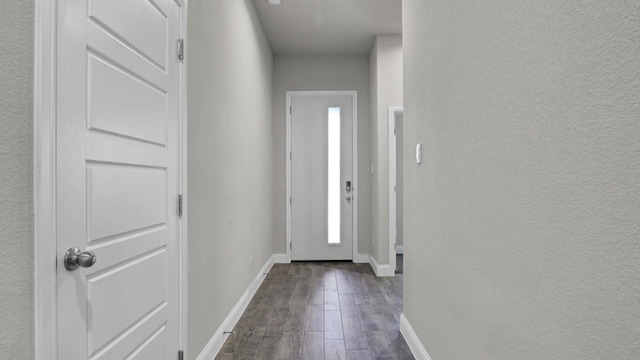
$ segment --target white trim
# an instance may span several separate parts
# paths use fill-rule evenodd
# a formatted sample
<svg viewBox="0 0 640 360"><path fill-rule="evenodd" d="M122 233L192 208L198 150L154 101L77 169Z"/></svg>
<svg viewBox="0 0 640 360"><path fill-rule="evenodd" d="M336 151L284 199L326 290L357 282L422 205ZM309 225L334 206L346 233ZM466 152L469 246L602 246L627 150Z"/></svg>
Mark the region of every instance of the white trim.
<svg viewBox="0 0 640 360"><path fill-rule="evenodd" d="M188 249L188 171L187 167L188 161L188 142L187 83L187 63L185 55L180 70L180 109L180 141L179 188L183 198L183 212L181 220L179 224L180 230L179 249L179 287L180 291L179 310L179 330L180 338L179 343L180 349L184 352L185 358L188 358ZM188 54L187 25L188 4L186 1L176 0L176 4L180 7L180 36L184 42L184 54Z"/></svg>
<svg viewBox="0 0 640 360"><path fill-rule="evenodd" d="M288 199L292 196L291 185L291 159L289 155L292 149L291 140L291 116L290 109L292 96L311 96L334 95L338 96L343 95L352 97L353 120L352 161L353 172L352 175L352 199L352 243L353 247L352 252L352 259L354 259L358 253L358 204L359 198L358 191L359 189L358 176L358 104L357 91L286 91L286 105L285 109L286 119L286 150L285 154L286 164L286 192L285 196L286 212L286 239L285 243L287 262L291 262L291 205Z"/></svg>
<svg viewBox="0 0 640 360"><path fill-rule="evenodd" d="M285 150L286 176L285 181L286 185L285 198L285 222L286 220L285 229L285 251L288 262L291 262L292 257L291 250L291 219L292 213L290 200L289 199L292 193L291 178L291 168L292 168L290 151L292 151L291 138L292 129L291 131L291 95L286 91L286 102L285 106L286 122L286 139Z"/></svg>
<svg viewBox="0 0 640 360"><path fill-rule="evenodd" d="M353 263L370 263L370 255L368 254L364 254L358 253L354 256L353 261Z"/></svg>
<svg viewBox="0 0 640 360"><path fill-rule="evenodd" d="M400 331L410 348L416 360L432 360L430 356L421 342L408 320L402 312L400 319Z"/></svg>
<svg viewBox="0 0 640 360"><path fill-rule="evenodd" d="M265 278L265 274L269 272L274 264L274 260L277 255L273 254L259 272L227 316L202 351L197 357L196 360L213 360L221 349L228 334L224 334L225 331L231 331L235 326L246 309L248 305Z"/></svg>
<svg viewBox="0 0 640 360"><path fill-rule="evenodd" d="M404 254L403 245L397 245L396 249L396 253L399 254Z"/></svg>
<svg viewBox="0 0 640 360"><path fill-rule="evenodd" d="M54 358L57 352L57 328L56 313L57 309L56 246L56 119L56 94L57 82L56 71L57 37L57 0L35 0L34 61L34 248L36 261L34 267L35 329L35 360L45 360ZM187 222L186 213L183 217L180 233L180 318L180 348L187 351L187 309L188 305L187 268L188 264L187 243ZM187 187L187 135L186 60L181 73L181 121L180 187L186 199ZM185 1L181 11L181 32L186 44L187 24L187 2Z"/></svg>
<svg viewBox="0 0 640 360"><path fill-rule="evenodd" d="M358 189L359 191L358 166L358 98L357 91L353 91L352 94L353 124L352 135L353 139L352 142L353 151L352 156L353 157L352 164L353 169L352 178L353 183L352 188L353 193L352 197L353 201L352 206L352 218L353 216L352 225L352 245L353 243L352 258L358 253L358 204L359 198Z"/></svg>
<svg viewBox="0 0 640 360"><path fill-rule="evenodd" d="M393 268L388 264L381 264L383 265L378 264L374 256L370 256L370 265L374 271L377 277L391 277L395 276L395 267Z"/></svg>
<svg viewBox="0 0 640 360"><path fill-rule="evenodd" d="M51 358L51 354L57 354L56 291L56 253L55 236L56 230L55 207L55 151L56 77L55 73L56 55L56 28L57 0L35 0L34 95L34 242L36 260L34 269L35 317L35 360L43 360Z"/></svg>
<svg viewBox="0 0 640 360"><path fill-rule="evenodd" d="M403 112L403 107L389 107L388 110L388 183L389 186L388 207L389 220L388 218L389 252L389 267L395 271L396 267L396 258L397 250L396 246L397 240L397 195L396 191L397 179L397 153L396 149L397 139L395 132L395 119L397 114Z"/></svg>
<svg viewBox="0 0 640 360"><path fill-rule="evenodd" d="M279 253L275 253L277 254L273 254L274 259L274 263L284 264L292 262L287 258L287 254Z"/></svg>

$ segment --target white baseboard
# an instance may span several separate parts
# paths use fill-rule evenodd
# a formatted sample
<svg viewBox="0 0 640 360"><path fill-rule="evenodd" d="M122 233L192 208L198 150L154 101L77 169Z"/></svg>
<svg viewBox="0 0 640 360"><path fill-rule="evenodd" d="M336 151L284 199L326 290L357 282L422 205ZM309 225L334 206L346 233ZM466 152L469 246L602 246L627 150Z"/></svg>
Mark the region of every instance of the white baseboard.
<svg viewBox="0 0 640 360"><path fill-rule="evenodd" d="M430 356L421 342L418 337L408 320L403 314L401 314L400 321L400 331L410 348L416 360L432 360Z"/></svg>
<svg viewBox="0 0 640 360"><path fill-rule="evenodd" d="M287 254L286 254L277 253L273 255L274 261L272 262L279 264L290 263L291 261L287 259Z"/></svg>
<svg viewBox="0 0 640 360"><path fill-rule="evenodd" d="M404 254L403 247L403 245L396 245L396 253L399 254Z"/></svg>
<svg viewBox="0 0 640 360"><path fill-rule="evenodd" d="M379 265L376 260L373 256L370 256L370 264L374 271L377 277L391 277L395 276L395 269L391 269L390 265L388 264Z"/></svg>
<svg viewBox="0 0 640 360"><path fill-rule="evenodd" d="M370 263L370 258L369 254L365 254L357 253L353 258L353 262L356 263Z"/></svg>
<svg viewBox="0 0 640 360"><path fill-rule="evenodd" d="M213 360L222 347L227 335L222 334L226 331L231 331L235 326L251 300L262 283L265 277L264 274L270 271L274 263L276 257L280 258L279 254L273 254L267 261L263 267L258 273L247 289L227 316L199 355L195 360Z"/></svg>

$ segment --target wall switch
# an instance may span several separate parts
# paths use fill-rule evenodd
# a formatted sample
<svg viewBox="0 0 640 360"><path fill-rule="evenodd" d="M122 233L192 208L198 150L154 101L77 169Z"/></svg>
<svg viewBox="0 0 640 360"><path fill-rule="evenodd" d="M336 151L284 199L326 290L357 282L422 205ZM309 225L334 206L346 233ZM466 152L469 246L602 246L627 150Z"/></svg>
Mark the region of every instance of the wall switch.
<svg viewBox="0 0 640 360"><path fill-rule="evenodd" d="M421 144L417 144L416 147L416 162L417 164L421 164L422 160L422 146Z"/></svg>

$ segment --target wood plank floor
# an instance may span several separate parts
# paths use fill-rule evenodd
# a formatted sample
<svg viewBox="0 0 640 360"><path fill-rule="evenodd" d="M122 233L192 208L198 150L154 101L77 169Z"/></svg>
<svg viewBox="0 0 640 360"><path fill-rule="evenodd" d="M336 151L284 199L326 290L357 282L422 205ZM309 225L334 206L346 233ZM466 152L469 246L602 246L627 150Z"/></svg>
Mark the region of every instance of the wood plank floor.
<svg viewBox="0 0 640 360"><path fill-rule="evenodd" d="M296 262L289 264L275 264L243 314L231 335L227 339L215 360L248 359L266 360L271 359L353 360L386 359L415 359L399 330L399 320L402 309L402 274L389 278L377 278L368 264L354 264L350 262Z"/></svg>

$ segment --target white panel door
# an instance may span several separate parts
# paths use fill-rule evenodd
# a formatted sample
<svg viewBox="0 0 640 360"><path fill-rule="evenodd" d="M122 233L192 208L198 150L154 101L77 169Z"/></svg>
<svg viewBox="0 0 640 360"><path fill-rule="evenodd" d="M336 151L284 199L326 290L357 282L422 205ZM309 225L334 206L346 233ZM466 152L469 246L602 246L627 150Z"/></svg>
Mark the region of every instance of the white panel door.
<svg viewBox="0 0 640 360"><path fill-rule="evenodd" d="M291 226L292 260L351 260L353 256L352 242L353 202L353 157L352 136L353 112L352 97L348 95L293 95L291 99L291 148L292 152L291 167Z"/></svg>
<svg viewBox="0 0 640 360"><path fill-rule="evenodd" d="M174 0L67 0L58 2L57 111L56 179L57 215L57 360L118 359L161 360L177 359L179 347L179 219L176 206L179 189L180 63L176 52L180 31L180 7ZM73 247L96 254L97 260L93 266L69 270L64 265L65 252Z"/></svg>

